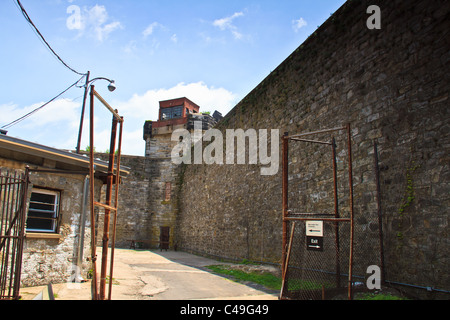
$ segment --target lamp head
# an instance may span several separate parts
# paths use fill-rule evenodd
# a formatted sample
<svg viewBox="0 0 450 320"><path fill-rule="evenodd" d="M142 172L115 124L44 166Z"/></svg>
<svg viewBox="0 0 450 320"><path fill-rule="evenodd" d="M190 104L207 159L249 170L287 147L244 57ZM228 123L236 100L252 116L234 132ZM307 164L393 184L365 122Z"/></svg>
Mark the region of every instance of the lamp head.
<svg viewBox="0 0 450 320"><path fill-rule="evenodd" d="M114 80L111 80L109 86L108 84L108 89L111 93L112 92L116 89L115 82Z"/></svg>

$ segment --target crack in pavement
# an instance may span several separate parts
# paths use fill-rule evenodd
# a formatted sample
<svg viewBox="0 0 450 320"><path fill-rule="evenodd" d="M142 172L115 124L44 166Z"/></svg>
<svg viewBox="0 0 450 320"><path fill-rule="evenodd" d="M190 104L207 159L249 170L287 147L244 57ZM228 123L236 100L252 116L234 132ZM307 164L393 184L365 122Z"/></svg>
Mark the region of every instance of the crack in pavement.
<svg viewBox="0 0 450 320"><path fill-rule="evenodd" d="M140 276L139 278L144 284L144 286L140 291L141 294L147 296L152 296L156 295L165 291L170 288L161 280L161 279L155 276L149 275L145 275L147 276Z"/></svg>

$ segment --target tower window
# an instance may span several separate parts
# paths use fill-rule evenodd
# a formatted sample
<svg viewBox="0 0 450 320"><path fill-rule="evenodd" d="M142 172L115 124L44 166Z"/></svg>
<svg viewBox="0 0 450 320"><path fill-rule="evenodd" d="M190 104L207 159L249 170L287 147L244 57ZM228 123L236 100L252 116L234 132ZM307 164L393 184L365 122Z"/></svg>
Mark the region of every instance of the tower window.
<svg viewBox="0 0 450 320"><path fill-rule="evenodd" d="M165 108L161 109L161 120L167 120L177 118L181 118L183 114L183 106L174 106L176 107Z"/></svg>

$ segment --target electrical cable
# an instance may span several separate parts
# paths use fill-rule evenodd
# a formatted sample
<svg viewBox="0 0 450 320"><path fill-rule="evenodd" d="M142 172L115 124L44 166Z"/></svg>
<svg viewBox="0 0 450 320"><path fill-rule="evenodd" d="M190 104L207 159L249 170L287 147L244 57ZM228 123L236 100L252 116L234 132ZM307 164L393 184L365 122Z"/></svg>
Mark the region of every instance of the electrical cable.
<svg viewBox="0 0 450 320"><path fill-rule="evenodd" d="M52 102L65 93L73 87L77 85L85 76L83 75L82 77L66 89L50 100L39 107L35 109L21 117L1 127L3 129L7 129L16 124L24 120L36 112L43 108L47 105Z"/></svg>
<svg viewBox="0 0 450 320"><path fill-rule="evenodd" d="M77 71L72 68L65 62L62 59L53 49L40 32L34 24L26 11L20 1L21 0L16 0L17 3L23 15L27 21L33 28L40 38L48 48L63 65L73 72L79 75L85 76L88 74L84 73L81 73Z"/></svg>

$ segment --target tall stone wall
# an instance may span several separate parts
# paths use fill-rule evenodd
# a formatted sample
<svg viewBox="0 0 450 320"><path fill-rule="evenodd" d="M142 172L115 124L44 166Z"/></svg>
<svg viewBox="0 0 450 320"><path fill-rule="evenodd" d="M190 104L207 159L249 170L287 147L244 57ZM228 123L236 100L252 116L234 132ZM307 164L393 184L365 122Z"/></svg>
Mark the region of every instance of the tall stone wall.
<svg viewBox="0 0 450 320"><path fill-rule="evenodd" d="M336 127L350 123L353 149L354 206L358 233L356 237L365 238L378 230L368 224L377 214L373 143L377 142L379 152L386 276L388 280L420 286L450 290L449 261L449 242L450 172L449 168L450 140L449 95L450 36L449 3L444 1L385 1L348 1L232 110L217 126L225 134L225 129L279 129L281 136L285 131L292 134ZM185 165L178 218L178 245L185 250L230 258L280 263L282 238L281 211L281 168L275 176L261 176L259 165L203 165ZM294 144L290 150L290 168L289 177L291 206L322 210L332 201L332 191L329 187L330 169L325 150L318 146ZM378 5L381 10L381 29L367 29L366 22L370 15L366 13L368 5ZM348 210L347 201L348 188L343 180L341 197L342 211ZM338 162L345 166L345 152L338 154ZM344 141L338 136L338 148ZM369 249L357 251L360 256ZM364 258L356 262L364 265Z"/></svg>
<svg viewBox="0 0 450 320"><path fill-rule="evenodd" d="M123 177L119 186L119 203L116 230L115 246L121 248L129 248L131 244L130 240L146 240L138 244L150 249L159 247L160 227L170 227L170 248L174 248L175 242L176 216L178 208L178 200L179 166L172 163L170 156L170 135L159 140L149 138L146 144L153 150L144 157L125 155L121 155L121 165L129 168L129 175ZM98 244L101 245L104 214L104 210L99 210L99 219L97 223L99 226ZM110 155L97 153L96 156L106 161ZM103 186L102 194L104 202L106 186ZM111 219L110 231L112 232L113 219ZM114 198L114 187L113 189L113 200Z"/></svg>
<svg viewBox="0 0 450 320"><path fill-rule="evenodd" d="M134 156L121 156L121 165L131 168L130 174L122 178L122 182L119 187L119 198L118 219L116 227L116 247L129 248L130 244L129 240L142 239L148 239L151 226L151 218L150 209L148 205L151 194L149 187L149 179L147 167L147 161L144 157Z"/></svg>
<svg viewBox="0 0 450 320"><path fill-rule="evenodd" d="M120 164L122 169L126 166L129 170L129 174L125 176L121 177L121 183L119 184L118 211L116 226L115 243L115 247L124 248L129 248L131 243L130 240L143 239L147 239L151 228L151 217L149 205L149 180L146 157L122 155ZM101 247L102 243L104 224L104 209L96 208L97 219L96 223L97 231L97 246ZM114 217L114 213L111 211L109 231L109 246L112 242ZM94 158L99 158L105 161L109 161L109 154L105 153L96 153ZM106 204L106 185L103 185L101 191L101 202ZM115 187L113 185L111 202L114 206L115 191Z"/></svg>

